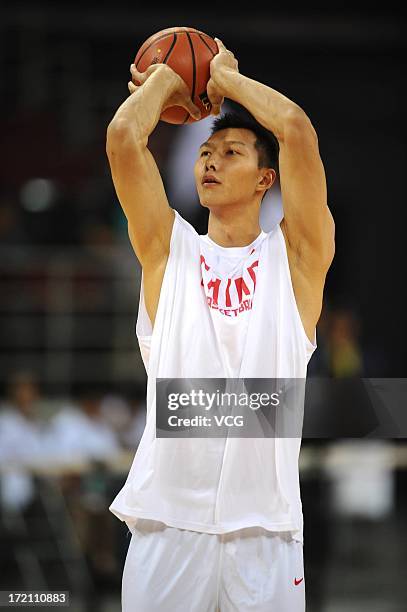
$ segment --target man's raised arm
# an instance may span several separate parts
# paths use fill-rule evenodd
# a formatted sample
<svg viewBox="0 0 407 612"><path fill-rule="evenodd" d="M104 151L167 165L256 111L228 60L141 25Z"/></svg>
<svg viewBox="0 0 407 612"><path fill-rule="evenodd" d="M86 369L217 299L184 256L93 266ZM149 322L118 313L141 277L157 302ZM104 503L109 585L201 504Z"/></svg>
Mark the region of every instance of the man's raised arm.
<svg viewBox="0 0 407 612"><path fill-rule="evenodd" d="M208 94L230 98L243 106L267 129L274 133L279 143L279 167L284 216L282 227L291 248L310 272L326 272L332 261L334 253L334 222L327 204L327 191L325 173L319 150L317 135L308 117L298 105L276 90L240 74L233 54L226 49L221 41L216 38L220 53L211 61L211 80L208 86Z"/></svg>
<svg viewBox="0 0 407 612"><path fill-rule="evenodd" d="M138 73L132 65L131 69L132 75L139 85L129 82L130 95L119 108L108 127L106 149L116 192L128 222L129 237L137 257L142 266L153 266L168 254L174 217L174 211L169 205L159 171L151 153L147 148L148 138L156 126L163 111L170 106L177 105L182 106L196 118L200 116L199 109L192 103L186 84L172 69L165 65L153 65L145 73Z"/></svg>

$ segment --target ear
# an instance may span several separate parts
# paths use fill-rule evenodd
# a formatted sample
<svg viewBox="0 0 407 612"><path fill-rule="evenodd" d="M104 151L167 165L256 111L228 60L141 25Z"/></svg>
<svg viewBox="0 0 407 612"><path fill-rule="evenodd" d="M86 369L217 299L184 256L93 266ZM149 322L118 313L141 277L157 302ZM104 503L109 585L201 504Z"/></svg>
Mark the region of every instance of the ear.
<svg viewBox="0 0 407 612"><path fill-rule="evenodd" d="M259 177L258 186L258 190L265 192L272 186L276 179L276 171L271 168L265 168L261 169L261 173Z"/></svg>

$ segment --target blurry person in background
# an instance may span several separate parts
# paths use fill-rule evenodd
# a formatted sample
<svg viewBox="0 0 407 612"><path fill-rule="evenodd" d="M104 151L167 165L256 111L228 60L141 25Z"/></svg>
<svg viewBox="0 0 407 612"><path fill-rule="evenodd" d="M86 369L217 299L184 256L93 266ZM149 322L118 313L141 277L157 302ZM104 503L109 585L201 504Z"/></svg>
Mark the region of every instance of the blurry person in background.
<svg viewBox="0 0 407 612"><path fill-rule="evenodd" d="M35 499L36 492L33 479L29 471L30 466L47 460L46 432L41 417L41 394L38 380L31 370L13 372L7 384L6 399L2 404L0 411L0 462L2 469L0 479L1 505L9 511L24 511Z"/></svg>
<svg viewBox="0 0 407 612"><path fill-rule="evenodd" d="M397 556L400 550L400 527L393 519L396 508L396 497L395 448L391 440L381 439L339 439L330 443L326 450L324 464L324 473L330 484L328 491L329 513L331 517L330 532L332 539L332 549L331 560L339 565L350 567L356 572L360 572L373 583L384 584L391 573L397 572ZM331 566L332 572L336 570L335 566Z"/></svg>
<svg viewBox="0 0 407 612"><path fill-rule="evenodd" d="M330 360L331 375L336 378L351 376L362 376L364 364L362 350L359 342L360 326L360 322L355 312L348 308L342 308L331 311L329 315L328 330L328 337L327 341Z"/></svg>
<svg viewBox="0 0 407 612"><path fill-rule="evenodd" d="M109 586L110 581L115 580L118 568L115 553L115 535L113 518L105 513L105 508L111 494L111 475L108 464L120 454L120 445L115 432L102 414L101 405L103 392L91 385L83 385L75 392L73 403L60 410L51 420L49 430L49 448L53 449L54 462L59 463L65 474L61 478L61 485L67 507L75 525L82 549L86 557L95 583Z"/></svg>
<svg viewBox="0 0 407 612"><path fill-rule="evenodd" d="M32 371L28 370L21 370L13 373L8 380L6 391L6 399L1 406L5 414L18 416L19 415L29 422L34 422L36 417L39 402L41 395L38 379Z"/></svg>
<svg viewBox="0 0 407 612"><path fill-rule="evenodd" d="M111 393L107 393L103 398L101 402L101 413L105 421L115 433L120 445L123 450L134 450L138 445L145 427L146 417L146 407L145 400L138 395L130 395Z"/></svg>
<svg viewBox="0 0 407 612"><path fill-rule="evenodd" d="M146 403L144 398L135 397L130 401L131 411L131 416L128 428L123 434L122 441L125 448L134 451L138 446L145 428L146 420Z"/></svg>
<svg viewBox="0 0 407 612"><path fill-rule="evenodd" d="M115 433L103 417L101 410L102 393L90 386L85 386L75 394L72 404L64 407L51 419L48 431L49 443L53 448L56 461L71 463L85 461L89 459L102 460L107 460L115 456L121 449Z"/></svg>
<svg viewBox="0 0 407 612"><path fill-rule="evenodd" d="M121 448L125 447L123 440L130 426L132 415L131 403L123 394L111 391L109 391L102 396L100 404L100 411L101 417L104 421L115 434L117 441Z"/></svg>

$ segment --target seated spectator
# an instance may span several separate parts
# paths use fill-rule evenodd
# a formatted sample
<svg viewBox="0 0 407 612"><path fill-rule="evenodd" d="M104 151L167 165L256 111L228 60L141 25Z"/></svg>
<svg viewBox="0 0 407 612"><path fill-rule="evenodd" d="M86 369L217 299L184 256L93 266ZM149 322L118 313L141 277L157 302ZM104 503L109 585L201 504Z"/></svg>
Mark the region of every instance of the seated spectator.
<svg viewBox="0 0 407 612"><path fill-rule="evenodd" d="M33 373L29 371L17 371L11 377L7 385L6 400L2 404L0 412L0 462L2 469L0 483L1 503L3 507L10 511L24 510L33 500L35 496L35 489L29 469L31 465L37 465L47 461L47 455L46 436L44 426L41 421L39 408L41 400L41 395L39 385Z"/></svg>
<svg viewBox="0 0 407 612"><path fill-rule="evenodd" d="M75 394L75 403L62 408L51 420L49 431L50 445L54 450L55 460L65 467L64 474L59 481L67 509L73 521L83 553L87 561L95 583L105 585L115 580L118 574L118 568L114 545L115 537L115 523L106 511L111 495L112 474L107 463L119 453L121 449L117 434L114 429L106 420L102 412L102 393L88 386ZM85 470L75 468L75 464L83 461L87 463ZM91 598L98 596L95 590ZM96 599L93 606L97 609Z"/></svg>
<svg viewBox="0 0 407 612"><path fill-rule="evenodd" d="M126 447L123 440L131 424L132 416L132 411L131 404L123 394L110 391L102 396L100 409L102 418L115 434L118 441L121 447Z"/></svg>
<svg viewBox="0 0 407 612"><path fill-rule="evenodd" d="M62 462L78 462L89 460L102 460L111 458L121 450L116 434L103 417L101 410L101 393L90 388L82 391L76 395L77 404L69 405L59 411L51 420L48 432L49 438L49 447L53 448L55 459Z"/></svg>

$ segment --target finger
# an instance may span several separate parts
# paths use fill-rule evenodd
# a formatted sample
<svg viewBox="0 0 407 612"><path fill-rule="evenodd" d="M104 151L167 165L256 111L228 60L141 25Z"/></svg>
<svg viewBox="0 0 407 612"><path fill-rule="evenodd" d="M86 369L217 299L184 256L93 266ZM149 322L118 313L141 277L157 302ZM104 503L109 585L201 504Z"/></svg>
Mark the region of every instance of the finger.
<svg viewBox="0 0 407 612"><path fill-rule="evenodd" d="M224 101L224 100L223 96L219 102L218 101L212 104L211 115L219 115L221 111L221 107Z"/></svg>
<svg viewBox="0 0 407 612"><path fill-rule="evenodd" d="M233 52L226 48L226 47L223 42L219 39L215 38L214 40L217 42L219 51L220 52L229 54L234 60L235 58L235 56Z"/></svg>
<svg viewBox="0 0 407 612"><path fill-rule="evenodd" d="M216 38L214 39L218 46L220 52L221 51L228 51L224 44L220 39Z"/></svg>
<svg viewBox="0 0 407 612"><path fill-rule="evenodd" d="M198 121L201 119L201 111L191 100L187 102L186 109L195 120Z"/></svg>
<svg viewBox="0 0 407 612"><path fill-rule="evenodd" d="M178 100L177 104L182 107L197 121L201 119L201 112L199 108L193 103L191 98L188 96L183 96Z"/></svg>
<svg viewBox="0 0 407 612"><path fill-rule="evenodd" d="M138 81L139 83L143 83L147 77L147 73L143 73L138 71L133 63L132 65L131 63L130 70L132 77L133 82Z"/></svg>
<svg viewBox="0 0 407 612"><path fill-rule="evenodd" d="M212 105L211 110L211 115L218 115L220 112L221 106L223 103L224 98L218 93L216 88L209 82L207 88L207 94Z"/></svg>
<svg viewBox="0 0 407 612"><path fill-rule="evenodd" d="M128 83L128 87L130 94L134 93L135 92L137 88L135 84L131 81L129 82Z"/></svg>
<svg viewBox="0 0 407 612"><path fill-rule="evenodd" d="M220 113L220 108L223 103L224 97L221 95L211 79L210 79L207 85L207 94L210 101L212 105L211 114L216 115Z"/></svg>
<svg viewBox="0 0 407 612"><path fill-rule="evenodd" d="M134 64L131 64L130 67L130 72L132 76L139 77L140 75L140 74L137 70Z"/></svg>

